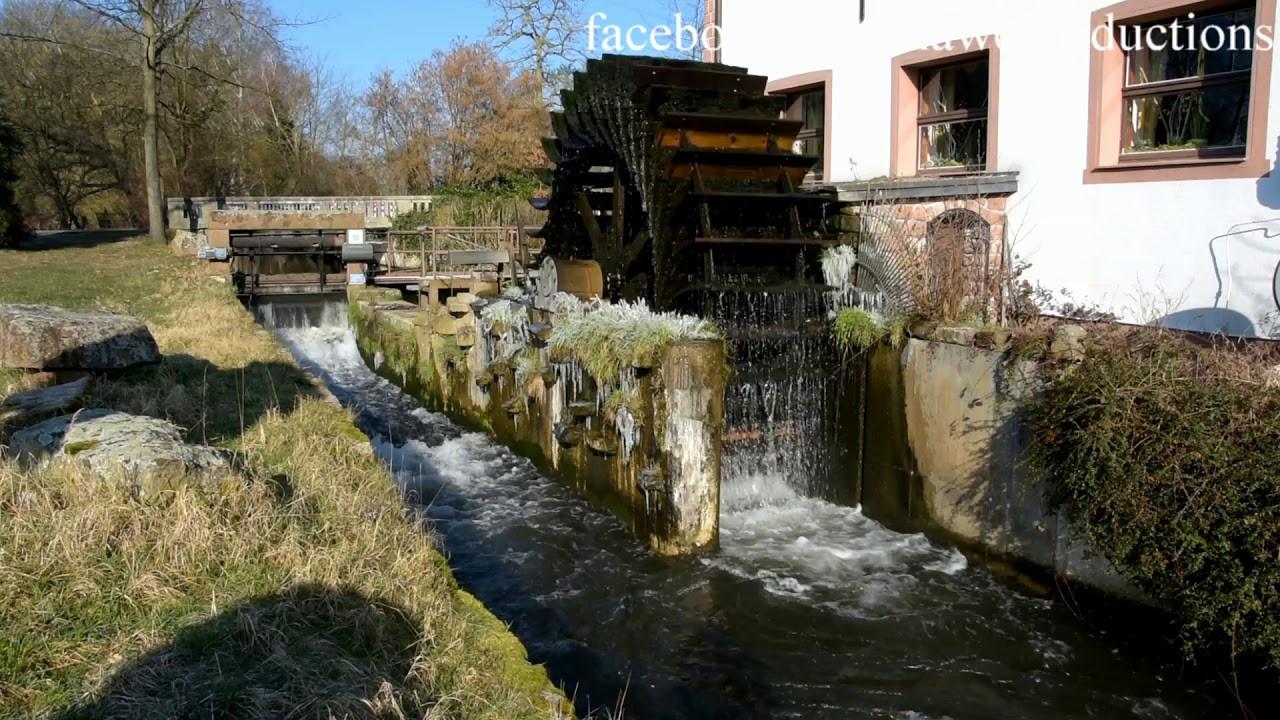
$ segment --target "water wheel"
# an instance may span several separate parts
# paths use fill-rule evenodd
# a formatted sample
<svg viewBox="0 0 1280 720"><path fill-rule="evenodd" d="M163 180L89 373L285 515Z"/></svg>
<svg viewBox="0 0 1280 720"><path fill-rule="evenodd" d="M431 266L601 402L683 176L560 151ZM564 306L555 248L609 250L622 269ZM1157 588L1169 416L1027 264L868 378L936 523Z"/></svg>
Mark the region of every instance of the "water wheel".
<svg viewBox="0 0 1280 720"><path fill-rule="evenodd" d="M818 159L791 152L802 121L781 118L787 100L765 93L767 79L739 67L646 57L605 56L574 75L572 88L561 92L562 110L551 115L554 136L544 141L545 152L554 165L543 176L552 194L538 203L548 211L547 223L533 235L543 238L545 256L595 260L602 270L606 298L645 299L657 309L702 309L694 296L716 286L717 253L731 265L765 263L793 280L816 264L813 247L840 242L839 235L826 232L826 219L837 202L833 192L801 189L801 183Z"/></svg>

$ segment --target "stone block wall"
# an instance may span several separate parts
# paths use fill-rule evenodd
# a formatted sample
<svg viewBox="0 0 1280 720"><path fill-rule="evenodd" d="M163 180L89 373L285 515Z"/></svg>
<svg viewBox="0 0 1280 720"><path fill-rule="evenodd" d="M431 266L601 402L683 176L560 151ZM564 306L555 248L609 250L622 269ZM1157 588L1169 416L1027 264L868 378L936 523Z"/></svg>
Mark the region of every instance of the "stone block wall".
<svg viewBox="0 0 1280 720"><path fill-rule="evenodd" d="M526 341L495 325L488 329L455 297L446 305L425 305L377 299L371 292L352 289L350 315L364 359L431 408L470 428L487 431L498 441L529 459L544 473L560 479L614 513L659 555L680 556L715 547L718 541L721 440L727 370L723 340L690 340L667 343L652 361L628 370L628 398L624 404L613 401L615 388L599 388L575 359L558 355L545 342L555 322L554 314L529 307L534 331L527 338L527 345L514 352L511 343Z"/></svg>

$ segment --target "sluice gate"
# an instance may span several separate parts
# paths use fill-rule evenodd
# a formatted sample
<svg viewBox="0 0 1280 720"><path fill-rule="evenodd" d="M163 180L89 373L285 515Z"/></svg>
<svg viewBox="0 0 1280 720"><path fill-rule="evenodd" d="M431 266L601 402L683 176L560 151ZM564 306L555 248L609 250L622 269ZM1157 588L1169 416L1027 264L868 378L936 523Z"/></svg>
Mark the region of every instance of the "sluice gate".
<svg viewBox="0 0 1280 720"><path fill-rule="evenodd" d="M332 230L235 230L230 233L228 258L231 268L231 276L239 295L252 298L267 295L319 294L345 291L347 276L342 255L345 232Z"/></svg>

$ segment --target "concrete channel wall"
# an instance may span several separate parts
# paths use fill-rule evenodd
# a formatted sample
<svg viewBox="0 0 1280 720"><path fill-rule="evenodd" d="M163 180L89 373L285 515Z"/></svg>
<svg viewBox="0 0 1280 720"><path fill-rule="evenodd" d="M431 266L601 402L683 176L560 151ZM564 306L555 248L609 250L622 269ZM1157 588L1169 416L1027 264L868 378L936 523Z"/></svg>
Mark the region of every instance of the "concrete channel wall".
<svg viewBox="0 0 1280 720"><path fill-rule="evenodd" d="M635 368L633 397L625 418L597 396L597 388L572 359L552 356L544 341L556 318L550 313L530 309L537 328L529 348L547 361L542 372L522 372L493 348L511 340L484 329L463 306L424 306L377 296L378 291L352 289L349 301L351 319L363 356L380 374L407 390L430 409L443 412L464 426L485 431L553 477L557 477L612 511L660 555L685 555L716 547L718 540L721 443L726 375L724 342L717 340L668 342L651 367Z"/></svg>
<svg viewBox="0 0 1280 720"><path fill-rule="evenodd" d="M1044 380L1037 363L995 350L974 347L975 332L970 329L940 329L926 338L908 338L900 349L882 345L863 358L863 386L852 391L865 398L865 428L848 422L863 439L862 497L868 515L897 526L936 531L970 546L975 546L1066 576L1096 589L1133 600L1146 600L1104 560L1073 539L1068 523L1045 508L1043 484L1032 477L1026 460L1029 436L1020 411L1021 401L1039 390Z"/></svg>

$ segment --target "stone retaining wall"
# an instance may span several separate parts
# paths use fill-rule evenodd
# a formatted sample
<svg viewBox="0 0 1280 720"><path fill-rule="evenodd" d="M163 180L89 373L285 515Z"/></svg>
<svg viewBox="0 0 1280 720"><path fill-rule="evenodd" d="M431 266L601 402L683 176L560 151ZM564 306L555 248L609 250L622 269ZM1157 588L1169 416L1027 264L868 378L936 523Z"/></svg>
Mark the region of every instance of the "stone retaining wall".
<svg viewBox="0 0 1280 720"><path fill-rule="evenodd" d="M1105 561L1074 539L1066 521L1045 508L1043 485L1031 476L1026 460L1029 435L1021 414L1021 400L1038 391L1044 381L1037 362L999 350L976 347L990 339L968 328L942 328L929 332L927 338L909 337L900 349L882 345L866 355L850 392L865 402L865 428L846 420L846 429L863 437L862 497L868 515L906 529L935 530L961 542L1026 562L1115 595L1146 602L1144 597ZM1053 346L1069 352L1067 339L1054 338Z"/></svg>
<svg viewBox="0 0 1280 720"><path fill-rule="evenodd" d="M556 357L535 334L531 344L544 362L546 371L521 375L509 360L491 360L491 348L505 340L484 330L462 306L455 314L440 306L422 307L406 302L380 299L370 291L352 290L348 307L364 360L433 410L442 411L461 424L486 431L514 451L532 460L543 473L559 478L615 513L659 555L683 555L715 547L718 537L721 441L726 367L722 340L683 341L666 344L652 368L635 368L634 397L624 418L606 403L586 372L571 358ZM531 309L543 340L556 319L551 313Z"/></svg>

